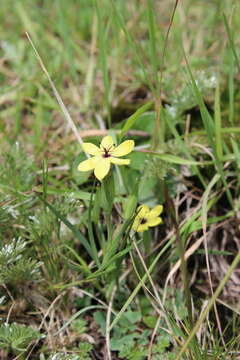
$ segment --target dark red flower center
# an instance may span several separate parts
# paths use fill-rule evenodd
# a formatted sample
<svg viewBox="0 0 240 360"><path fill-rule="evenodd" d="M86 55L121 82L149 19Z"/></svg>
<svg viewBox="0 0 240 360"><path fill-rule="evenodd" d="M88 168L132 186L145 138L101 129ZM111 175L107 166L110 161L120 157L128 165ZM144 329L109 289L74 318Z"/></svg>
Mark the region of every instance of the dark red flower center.
<svg viewBox="0 0 240 360"><path fill-rule="evenodd" d="M110 157L111 156L109 152L110 149L107 149L103 148L104 154L103 152L103 157L106 158Z"/></svg>

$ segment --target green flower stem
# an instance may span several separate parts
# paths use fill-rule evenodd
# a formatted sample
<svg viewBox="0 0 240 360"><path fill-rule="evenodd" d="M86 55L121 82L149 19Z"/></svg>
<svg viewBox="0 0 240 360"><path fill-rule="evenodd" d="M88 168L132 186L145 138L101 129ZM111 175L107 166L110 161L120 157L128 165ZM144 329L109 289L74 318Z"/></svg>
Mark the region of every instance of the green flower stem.
<svg viewBox="0 0 240 360"><path fill-rule="evenodd" d="M112 211L115 193L115 188L113 175L111 174L109 175L103 179L101 187L102 191L102 204L101 204L105 212L108 216L110 215Z"/></svg>
<svg viewBox="0 0 240 360"><path fill-rule="evenodd" d="M147 267L149 267L151 263L151 256L149 256L151 252L151 239L149 235L149 231L145 231L143 234L143 242L145 254L145 260Z"/></svg>
<svg viewBox="0 0 240 360"><path fill-rule="evenodd" d="M110 173L107 177L103 179L101 189L102 187L102 206L104 210L106 219L108 237L107 240L107 245L106 249L108 249L111 243L112 239L113 228L112 223L111 215L113 206L115 193L115 189L114 178L112 173Z"/></svg>
<svg viewBox="0 0 240 360"><path fill-rule="evenodd" d="M98 257L98 253L95 241L92 224L92 213L93 199L93 195L95 190L96 180L94 180L93 188L92 189L90 201L88 211L88 226L89 240L93 256L94 261L95 261L99 269L100 267L100 262Z"/></svg>

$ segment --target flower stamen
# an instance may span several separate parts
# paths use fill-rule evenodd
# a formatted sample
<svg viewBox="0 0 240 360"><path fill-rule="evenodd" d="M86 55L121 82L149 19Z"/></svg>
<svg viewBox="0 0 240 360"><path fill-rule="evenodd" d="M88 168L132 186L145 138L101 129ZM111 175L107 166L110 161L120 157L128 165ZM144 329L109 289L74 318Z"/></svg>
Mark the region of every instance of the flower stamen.
<svg viewBox="0 0 240 360"><path fill-rule="evenodd" d="M110 152L109 154L109 149L107 149L103 148L104 153L103 156L105 158L107 158L111 156Z"/></svg>

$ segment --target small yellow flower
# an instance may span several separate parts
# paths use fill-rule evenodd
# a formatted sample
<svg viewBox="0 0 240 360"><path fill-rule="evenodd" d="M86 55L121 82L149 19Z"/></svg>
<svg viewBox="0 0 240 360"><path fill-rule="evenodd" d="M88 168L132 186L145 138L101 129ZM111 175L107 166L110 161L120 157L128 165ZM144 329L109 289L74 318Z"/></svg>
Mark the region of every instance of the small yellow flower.
<svg viewBox="0 0 240 360"><path fill-rule="evenodd" d="M128 165L131 161L128 159L119 159L118 157L124 156L128 154L133 150L134 146L134 140L127 140L122 143L116 147L113 142L113 138L110 136L105 136L102 140L99 148L91 143L83 143L82 147L85 153L92 155L94 156L82 162L78 166L78 171L87 171L94 170L94 174L98 180L102 180L108 173L110 169L111 164L124 165Z"/></svg>
<svg viewBox="0 0 240 360"><path fill-rule="evenodd" d="M142 231L148 230L149 227L153 227L158 225L162 223L162 219L159 215L161 214L163 210L163 206L162 205L158 205L151 209L146 205L140 205L137 210L137 214L134 220L132 227L135 231L140 232L144 232Z"/></svg>

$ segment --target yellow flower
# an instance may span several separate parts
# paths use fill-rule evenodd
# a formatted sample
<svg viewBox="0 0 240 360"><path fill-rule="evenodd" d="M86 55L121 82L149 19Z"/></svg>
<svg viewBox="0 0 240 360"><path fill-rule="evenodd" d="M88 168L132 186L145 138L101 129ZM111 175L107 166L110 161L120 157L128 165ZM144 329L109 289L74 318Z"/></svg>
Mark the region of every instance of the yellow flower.
<svg viewBox="0 0 240 360"><path fill-rule="evenodd" d="M118 157L124 156L128 154L133 150L134 146L134 140L127 140L122 143L116 147L113 142L113 138L110 136L105 136L102 140L99 148L91 143L83 143L82 147L85 153L92 155L94 156L84 161L79 164L78 169L80 171L87 171L94 170L94 174L98 180L102 180L108 173L110 169L111 164L124 165L128 165L131 161L128 159L119 159Z"/></svg>
<svg viewBox="0 0 240 360"><path fill-rule="evenodd" d="M151 209L146 205L140 205L137 210L137 214L134 220L132 227L135 231L140 232L144 232L142 231L148 230L149 227L153 227L158 225L162 223L162 219L159 215L161 214L163 210L163 206L162 205L158 205Z"/></svg>

